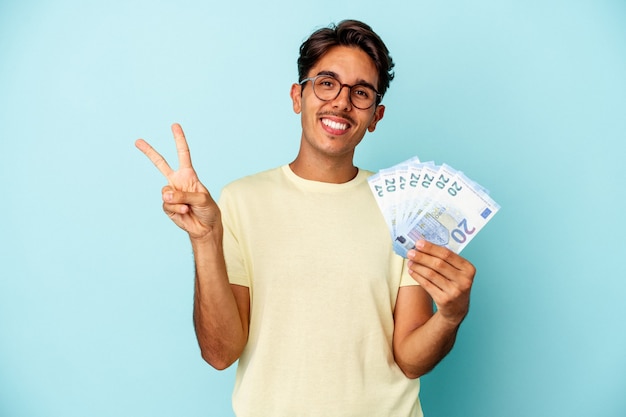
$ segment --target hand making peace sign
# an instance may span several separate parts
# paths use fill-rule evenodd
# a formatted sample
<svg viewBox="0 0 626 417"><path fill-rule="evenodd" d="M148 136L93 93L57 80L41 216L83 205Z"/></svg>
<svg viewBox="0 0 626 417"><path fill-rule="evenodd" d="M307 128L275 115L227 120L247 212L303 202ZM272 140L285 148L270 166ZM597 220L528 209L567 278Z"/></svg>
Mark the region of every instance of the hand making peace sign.
<svg viewBox="0 0 626 417"><path fill-rule="evenodd" d="M179 162L179 169L175 172L163 157L150 145L144 139L138 139L135 143L136 147L145 154L166 178L169 184L162 189L163 210L179 227L188 232L190 237L194 239L201 239L205 237L217 227L221 229L221 219L220 210L207 189L200 181L192 165L189 148L180 124L173 124L171 129L174 136Z"/></svg>

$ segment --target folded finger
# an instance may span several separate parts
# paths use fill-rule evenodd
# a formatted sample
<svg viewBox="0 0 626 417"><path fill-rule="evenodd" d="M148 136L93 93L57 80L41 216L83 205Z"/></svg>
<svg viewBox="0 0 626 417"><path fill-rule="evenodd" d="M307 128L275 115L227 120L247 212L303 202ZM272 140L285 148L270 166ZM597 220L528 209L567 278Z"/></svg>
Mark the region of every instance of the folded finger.
<svg viewBox="0 0 626 417"><path fill-rule="evenodd" d="M410 275L431 294L431 288L435 288L439 291L443 291L446 285L448 280L436 271L426 266L415 263L413 263L410 268Z"/></svg>
<svg viewBox="0 0 626 417"><path fill-rule="evenodd" d="M176 214L186 214L188 213L190 209L188 205L184 204L176 204L164 203L163 205L163 209L166 214L170 217L171 217Z"/></svg>

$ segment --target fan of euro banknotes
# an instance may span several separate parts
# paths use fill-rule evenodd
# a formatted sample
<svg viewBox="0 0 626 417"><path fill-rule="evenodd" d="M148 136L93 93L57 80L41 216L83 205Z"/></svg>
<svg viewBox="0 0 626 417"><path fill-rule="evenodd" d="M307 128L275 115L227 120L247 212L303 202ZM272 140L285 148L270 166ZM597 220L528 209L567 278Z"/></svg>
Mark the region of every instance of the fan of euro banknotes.
<svg viewBox="0 0 626 417"><path fill-rule="evenodd" d="M423 239L448 248L456 253L460 253L465 247L498 211L500 207L489 195L488 190L447 164L437 165L433 162L421 162L417 156L381 171L369 177L368 182L391 233L394 251L405 259L409 250L413 248L417 241Z"/></svg>

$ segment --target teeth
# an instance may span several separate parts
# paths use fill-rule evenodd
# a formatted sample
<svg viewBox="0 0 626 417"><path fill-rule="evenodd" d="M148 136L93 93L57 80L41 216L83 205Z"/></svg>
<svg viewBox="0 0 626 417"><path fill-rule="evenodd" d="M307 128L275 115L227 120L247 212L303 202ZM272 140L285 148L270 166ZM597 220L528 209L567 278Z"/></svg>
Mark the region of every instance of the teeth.
<svg viewBox="0 0 626 417"><path fill-rule="evenodd" d="M331 120L325 119L321 121L327 126L333 128L331 129L340 130L345 130L348 128L348 124L335 122Z"/></svg>

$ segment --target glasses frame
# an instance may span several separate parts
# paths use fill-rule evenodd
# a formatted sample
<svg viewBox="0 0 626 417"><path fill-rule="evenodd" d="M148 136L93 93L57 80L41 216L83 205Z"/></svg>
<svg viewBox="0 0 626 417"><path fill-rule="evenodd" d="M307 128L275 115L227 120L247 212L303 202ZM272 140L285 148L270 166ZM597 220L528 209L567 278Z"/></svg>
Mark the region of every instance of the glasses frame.
<svg viewBox="0 0 626 417"><path fill-rule="evenodd" d="M366 110L379 105L382 99L382 95L372 86L368 84L361 83L353 85L345 84L340 82L335 76L328 74L319 74L315 76L303 79L299 84L303 86L307 81L312 81L312 89L315 95L319 100L324 101L331 101L336 99L341 93L344 87L348 87L349 91L349 99L351 104L356 108L362 110ZM315 89L315 80L321 77L331 78L336 80L340 87L335 97L330 99L323 99L319 97ZM375 99L373 103L367 107L363 108L356 105L352 100L352 89L357 86L364 86L372 89L375 93Z"/></svg>

